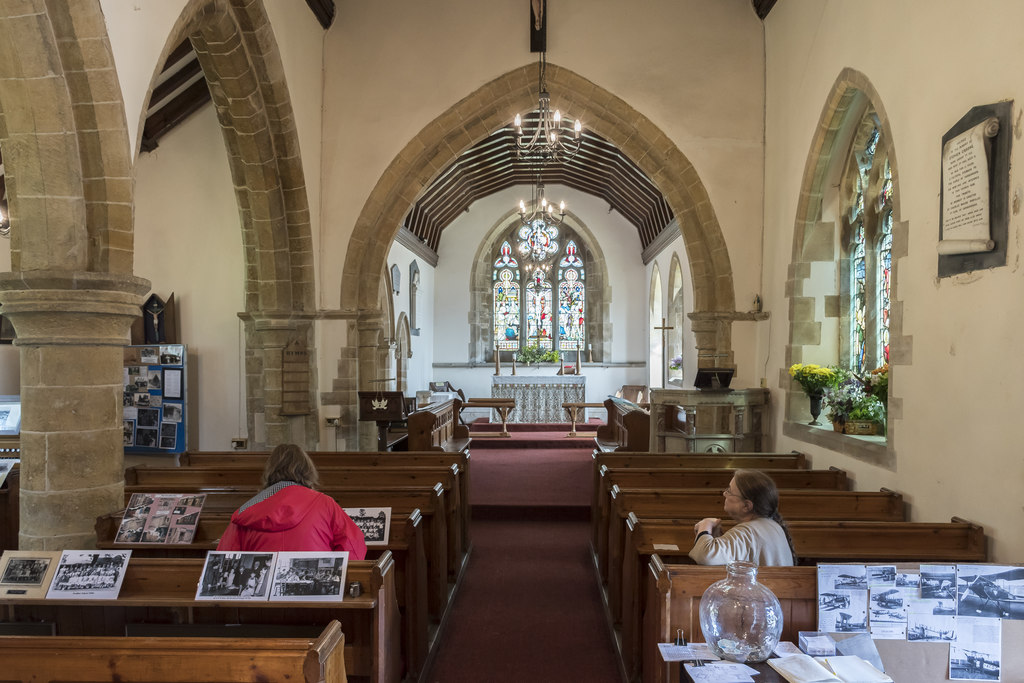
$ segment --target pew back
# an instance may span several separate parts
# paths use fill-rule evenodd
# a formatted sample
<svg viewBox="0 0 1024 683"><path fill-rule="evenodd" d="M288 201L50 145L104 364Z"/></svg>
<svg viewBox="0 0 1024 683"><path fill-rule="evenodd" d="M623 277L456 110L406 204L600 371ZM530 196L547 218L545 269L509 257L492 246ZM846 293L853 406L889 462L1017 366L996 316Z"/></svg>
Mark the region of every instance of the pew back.
<svg viewBox="0 0 1024 683"><path fill-rule="evenodd" d="M408 451L433 451L437 450L453 452L468 451L471 440L466 426L459 424L458 417L461 412L462 401L458 399L450 399L446 401L431 404L420 409L408 416Z"/></svg>
<svg viewBox="0 0 1024 683"><path fill-rule="evenodd" d="M648 412L636 404L620 398L610 397L603 401L607 412L606 424L599 426L595 435L596 450L603 452L626 451L641 451L649 449L650 417Z"/></svg>

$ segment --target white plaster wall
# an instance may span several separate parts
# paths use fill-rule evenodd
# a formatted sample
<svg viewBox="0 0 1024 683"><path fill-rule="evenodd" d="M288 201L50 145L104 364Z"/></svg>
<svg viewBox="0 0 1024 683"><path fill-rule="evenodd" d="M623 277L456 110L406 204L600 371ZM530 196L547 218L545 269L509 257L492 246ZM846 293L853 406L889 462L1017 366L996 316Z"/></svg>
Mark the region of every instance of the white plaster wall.
<svg viewBox="0 0 1024 683"><path fill-rule="evenodd" d="M240 361L244 341L237 313L244 308L244 271L240 223L223 140L212 105L207 105L170 133L155 151L141 155L136 164L135 273L152 281L152 290L165 299L173 292L179 315L181 340L188 345L190 362L197 371L197 386L191 386L192 416L199 418L199 443L188 444L193 449L219 450L230 449L230 438L245 434L245 420L239 409L244 400Z"/></svg>
<svg viewBox="0 0 1024 683"><path fill-rule="evenodd" d="M973 106L1012 98L1015 102L1010 192L1021 194L1020 102L1024 101L1024 83L1015 69L1000 66L1024 62L1019 26L1024 25L1024 4L1008 1L992 3L988 12L975 12L969 3L941 0L925 4L908 0L863 0L857 4L835 0L791 0L777 5L767 20L766 277L765 303L776 321L771 346L773 400L782 405L777 379L784 368L787 310L785 286L792 251L794 219L810 142L835 79L845 66L863 72L877 91L890 121L899 176L900 219L909 222L909 255L896 263L896 299L904 304L904 334L913 338L913 358L891 370L891 395L903 400L903 418L892 422L890 438L895 447L896 467L890 471L786 437L777 438L777 450L800 449L811 453L816 468L835 464L852 472L858 489L869 490L884 486L903 492L915 521L945 521L955 514L983 525L991 541L990 560L1004 562L1024 562L1024 511L1019 503L1024 485L1024 459L1020 455L1018 425L1024 404L1019 378L1024 375L1024 357L1015 350L1024 331L1024 275L1020 262L1021 216L1013 212L1009 228L1008 263L1005 267L939 280L936 275L941 136ZM781 434L781 411L777 411L774 428Z"/></svg>
<svg viewBox="0 0 1024 683"><path fill-rule="evenodd" d="M761 25L747 0L657 0L630 4L615 0L565 0L551 7L548 25L549 62L568 68L618 96L654 122L694 164L709 194L729 245L738 300L747 300L758 287L760 268L757 250L745 249L749 232L761 224L763 49ZM342 0L326 42L324 174L331 191L325 194L324 217L335 228L322 246L324 257L342 264L353 224L385 168L421 129L459 100L496 77L538 60L528 50L528 8L519 2L482 3L471 0L365 2ZM324 296L328 306L339 300L341 268L324 268ZM559 93L551 93L557 105Z"/></svg>
<svg viewBox="0 0 1024 683"><path fill-rule="evenodd" d="M434 287L435 273L434 268L402 245L394 242L388 257L388 270L393 265L398 265L401 275L400 294L392 295L396 322L403 311L409 317L410 288L409 265L415 260L418 265L420 273L417 301L417 323L420 330L420 335L410 335L412 356L408 361L408 378L406 395L414 398L416 390L427 390L429 382L434 380L433 376L435 291Z"/></svg>
<svg viewBox="0 0 1024 683"><path fill-rule="evenodd" d="M671 275L673 254L677 256L682 270L682 280L684 321L682 335L683 374L682 378L682 388L692 388L697 366L697 352L690 319L687 314L693 311L693 296L692 275L687 256L681 233L675 239L664 247L647 266L645 270L646 281L650 283L655 263L661 275L662 289L662 310L657 314L659 326L662 315L672 324L669 312L671 304ZM651 328L647 332L648 345L653 334L660 338L661 332ZM674 330L667 334L673 334L678 331ZM669 388L676 386L670 384Z"/></svg>

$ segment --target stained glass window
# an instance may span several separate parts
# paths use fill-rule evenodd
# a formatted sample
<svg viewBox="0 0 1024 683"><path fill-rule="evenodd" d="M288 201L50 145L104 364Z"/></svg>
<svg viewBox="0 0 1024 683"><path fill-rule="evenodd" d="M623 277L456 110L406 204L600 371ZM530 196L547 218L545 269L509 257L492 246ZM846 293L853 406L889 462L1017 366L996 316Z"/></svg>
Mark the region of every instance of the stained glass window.
<svg viewBox="0 0 1024 683"><path fill-rule="evenodd" d="M848 217L852 233L849 263L850 291L849 331L850 355L850 368L860 374L872 368L865 368L868 361L867 355L868 335L867 323L868 317L868 286L866 250L867 240L866 222L869 218L865 209L871 203L866 199L871 173L880 139L880 129L871 114L865 121L870 127L860 147L854 150L852 169L855 174L852 185L855 190Z"/></svg>
<svg viewBox="0 0 1024 683"><path fill-rule="evenodd" d="M889 335L890 317L892 228L893 218L891 205L892 201L893 183L890 163L886 160L883 171L883 181L878 203L882 215L879 231L877 255L878 287L878 351L879 365L889 362Z"/></svg>
<svg viewBox="0 0 1024 683"><path fill-rule="evenodd" d="M513 272L510 268L504 268L497 272L496 281L493 286L493 313L494 339L499 350L517 350L519 346L520 314L520 285L516 282L518 271Z"/></svg>
<svg viewBox="0 0 1024 683"><path fill-rule="evenodd" d="M859 220L855 228L855 237L853 251L851 258L851 341L852 369L858 372L864 372L866 343L866 279L865 238L863 220Z"/></svg>
<svg viewBox="0 0 1024 683"><path fill-rule="evenodd" d="M554 255L559 249L557 240L558 234L558 228L539 219L534 221L529 225L523 225L518 232L520 253L536 261L542 261Z"/></svg>
<svg viewBox="0 0 1024 683"><path fill-rule="evenodd" d="M512 248L507 240L502 243L500 250L500 254L493 265L496 268L508 267L513 268L518 268L518 263L512 254Z"/></svg>
<svg viewBox="0 0 1024 683"><path fill-rule="evenodd" d="M561 281L559 285L559 348L565 351L582 349L585 336L585 296L584 285L577 270L572 267L561 272Z"/></svg>
<svg viewBox="0 0 1024 683"><path fill-rule="evenodd" d="M536 269L526 287L527 296L526 300L527 306L526 312L527 320L526 327L527 333L526 344L550 350L552 346L552 285L547 279L546 274L540 269Z"/></svg>

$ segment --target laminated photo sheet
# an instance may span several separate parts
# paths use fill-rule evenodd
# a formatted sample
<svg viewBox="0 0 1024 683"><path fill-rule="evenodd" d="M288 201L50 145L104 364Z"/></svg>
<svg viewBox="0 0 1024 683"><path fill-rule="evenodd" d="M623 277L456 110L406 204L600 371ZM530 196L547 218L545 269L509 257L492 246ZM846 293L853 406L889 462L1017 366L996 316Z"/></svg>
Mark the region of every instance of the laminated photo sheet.
<svg viewBox="0 0 1024 683"><path fill-rule="evenodd" d="M1020 620L1024 618L1024 567L1018 566L996 565L958 564L957 569L958 614L965 616Z"/></svg>
<svg viewBox="0 0 1024 683"><path fill-rule="evenodd" d="M61 551L6 550L0 558L0 599L41 599L45 597L60 559Z"/></svg>
<svg viewBox="0 0 1024 683"><path fill-rule="evenodd" d="M274 572L270 600L275 601L342 601L344 597L349 556L349 552L339 551L337 552L279 552Z"/></svg>
<svg viewBox="0 0 1024 683"><path fill-rule="evenodd" d="M983 617L973 617L957 616L957 634L955 642L950 644L949 657L949 680L1001 681L1001 620Z"/></svg>
<svg viewBox="0 0 1024 683"><path fill-rule="evenodd" d="M939 606L939 602L945 604L946 601L928 598L911 599L908 606L907 625L907 640L913 642L950 642L954 640L956 635L956 615L947 613L950 608Z"/></svg>
<svg viewBox="0 0 1024 683"><path fill-rule="evenodd" d="M205 501L205 494L158 494L136 493L131 496L114 543L151 543L186 544L192 542L202 507Z"/></svg>
<svg viewBox="0 0 1024 683"><path fill-rule="evenodd" d="M89 599L94 600L117 599L131 554L130 550L111 551L107 550L63 550L57 568L46 595L46 599Z"/></svg>
<svg viewBox="0 0 1024 683"><path fill-rule="evenodd" d="M233 600L268 601L277 553L271 552L224 552L210 551L207 555L197 588L195 600Z"/></svg>
<svg viewBox="0 0 1024 683"><path fill-rule="evenodd" d="M343 508L344 511L363 532L365 542L368 547L386 545L389 539L392 511L392 507L376 507L372 508Z"/></svg>
<svg viewBox="0 0 1024 683"><path fill-rule="evenodd" d="M872 586L869 590L869 623L871 637L877 639L906 640L906 635L908 607L911 601L918 599L918 589L911 587Z"/></svg>
<svg viewBox="0 0 1024 683"><path fill-rule="evenodd" d="M867 631L868 609L867 570L866 565L832 565L820 564L818 568L818 631L832 633L854 633Z"/></svg>

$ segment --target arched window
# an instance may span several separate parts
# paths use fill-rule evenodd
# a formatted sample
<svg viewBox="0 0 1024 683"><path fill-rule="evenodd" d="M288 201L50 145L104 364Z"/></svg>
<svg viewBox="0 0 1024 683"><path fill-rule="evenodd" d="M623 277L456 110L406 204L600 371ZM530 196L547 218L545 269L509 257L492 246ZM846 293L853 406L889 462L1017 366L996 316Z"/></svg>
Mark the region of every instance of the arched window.
<svg viewBox="0 0 1024 683"><path fill-rule="evenodd" d="M559 255L559 229L536 220L532 225L517 227L501 245L493 264L492 277L493 302L492 316L495 347L499 350L516 350L528 346L538 346L543 349L564 351L583 350L586 345L586 264L576 240L566 235L564 248ZM521 260L513 255L512 241L516 241Z"/></svg>
<svg viewBox="0 0 1024 683"><path fill-rule="evenodd" d="M493 330L497 350L517 350L519 346L520 316L520 275L517 261L511 254L511 246L507 240L501 245L500 254L494 263L493 278Z"/></svg>
<svg viewBox="0 0 1024 683"><path fill-rule="evenodd" d="M842 186L848 188L847 205L843 211L845 239L844 243L847 304L844 327L848 352L845 365L856 373L865 374L888 360L888 330L891 263L892 182L887 155L887 146L881 138L881 127L876 114L870 109L860 121L854 136Z"/></svg>

